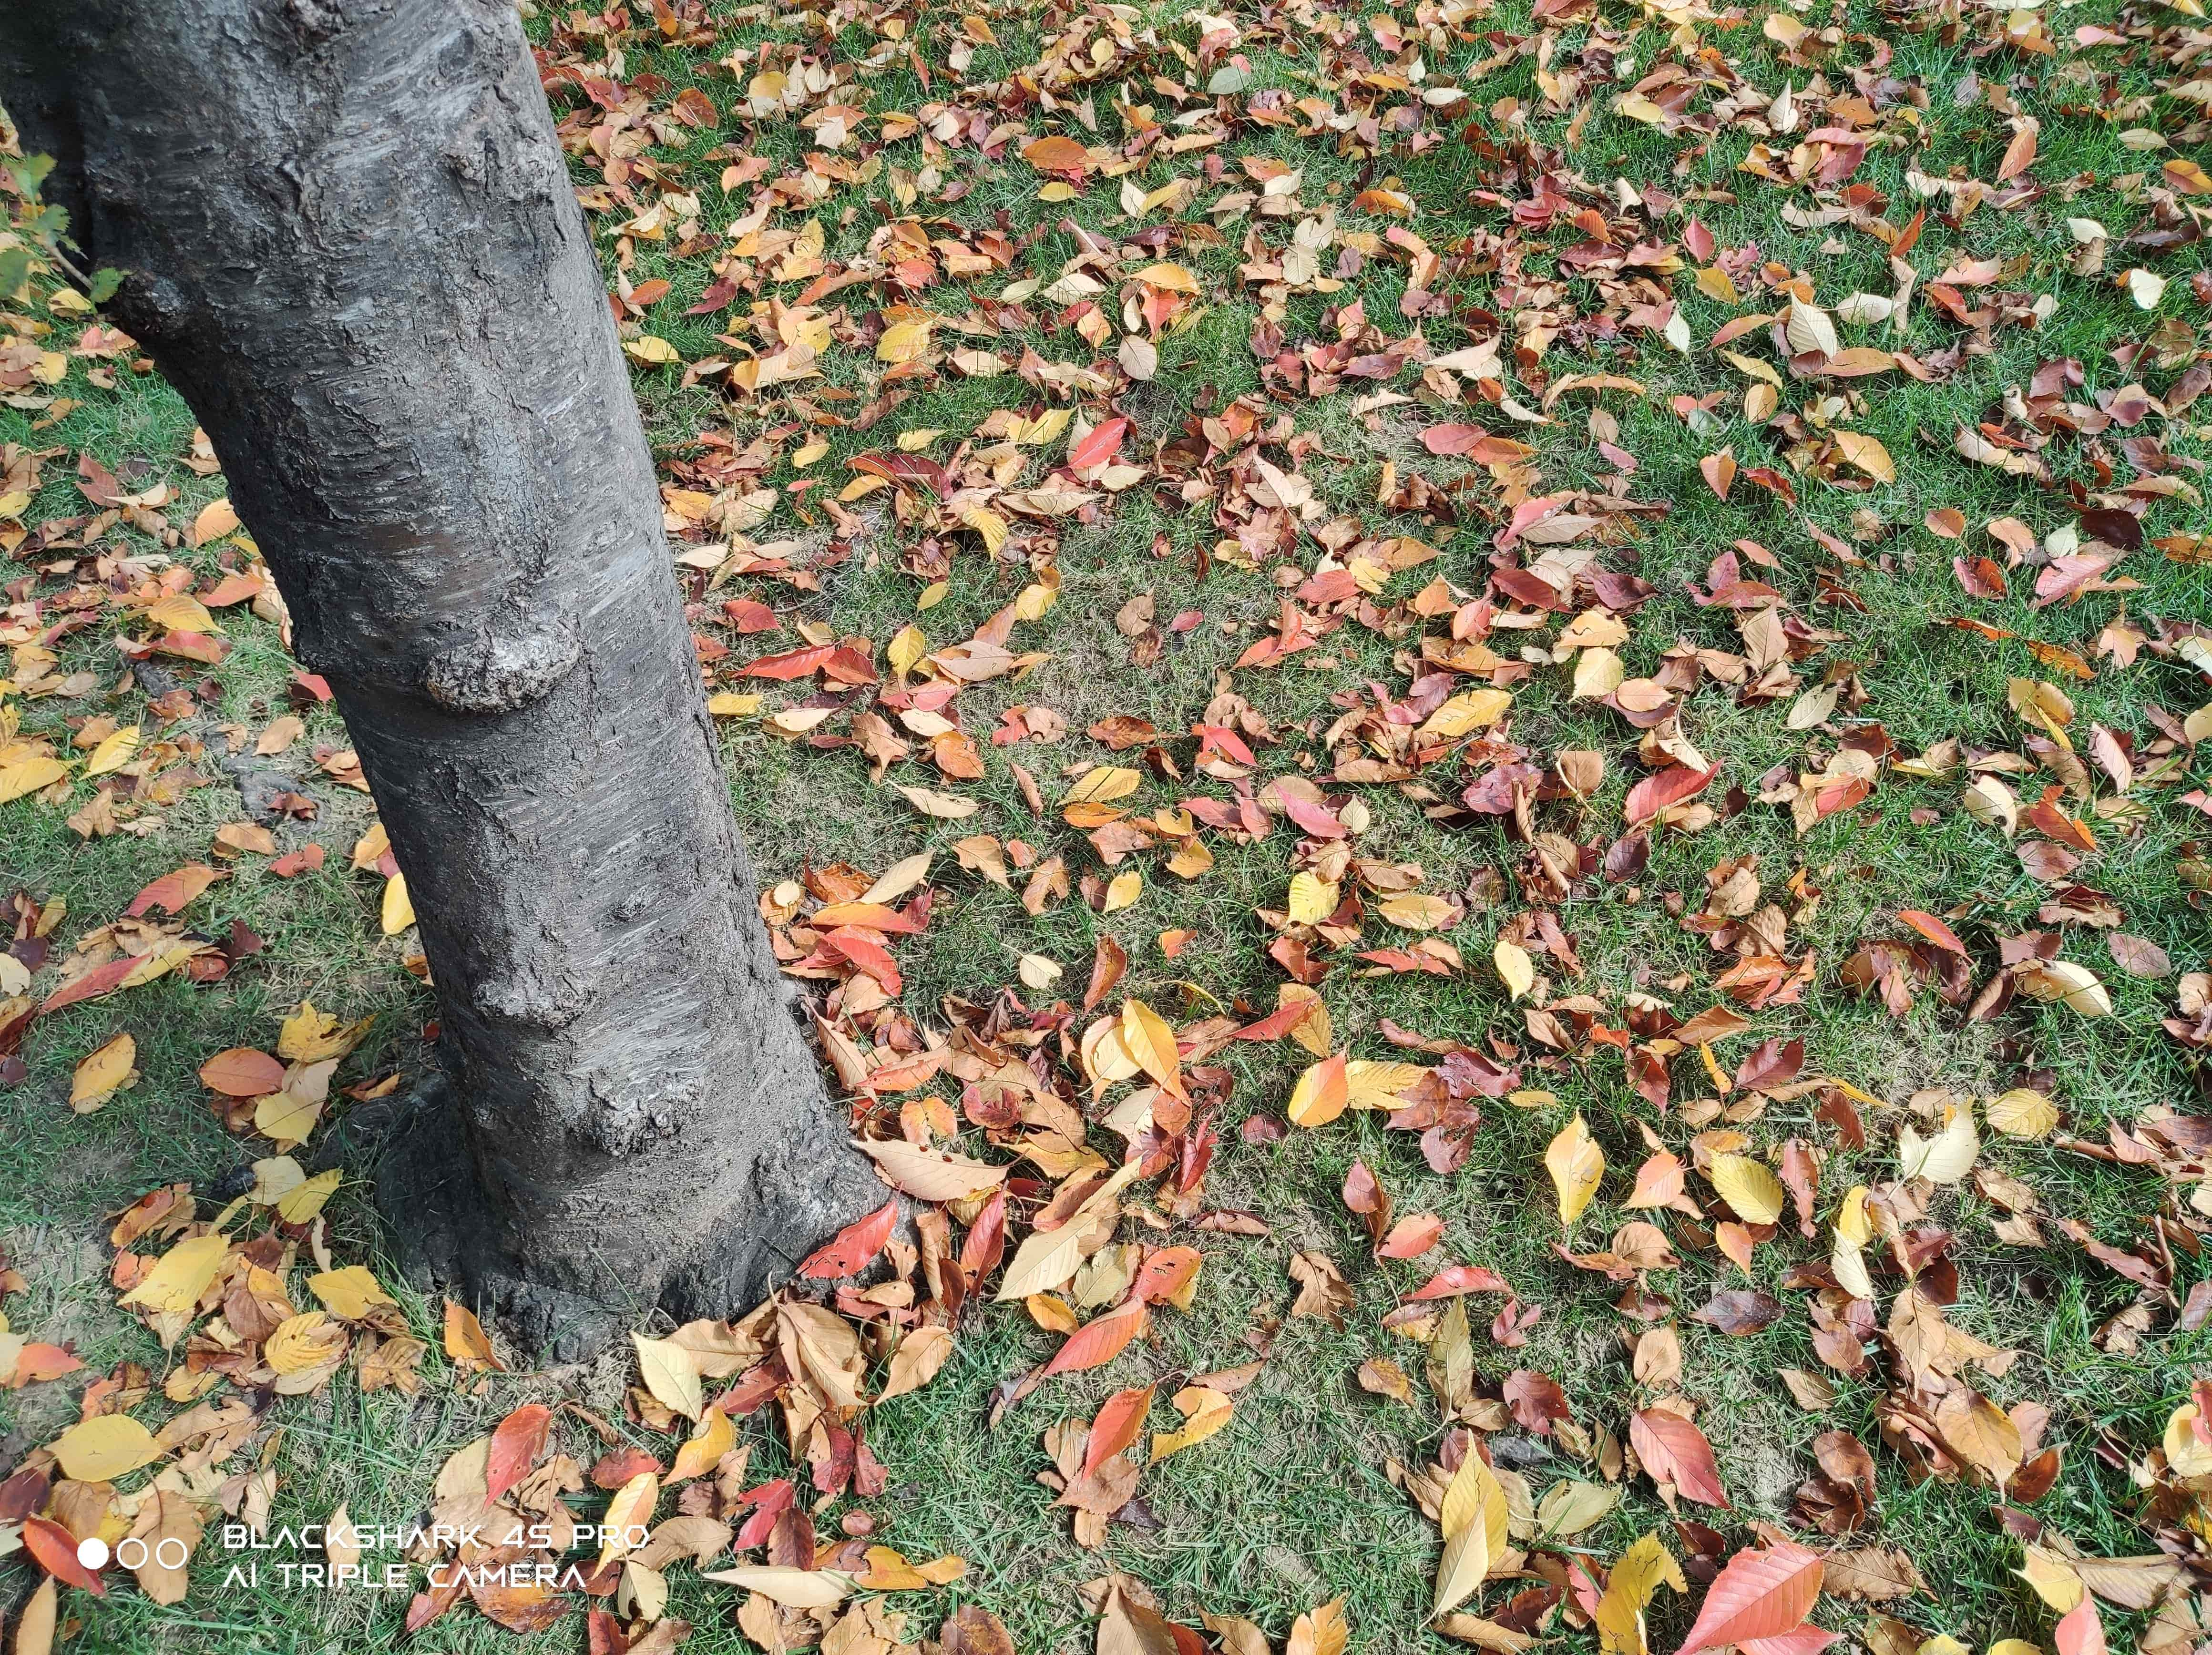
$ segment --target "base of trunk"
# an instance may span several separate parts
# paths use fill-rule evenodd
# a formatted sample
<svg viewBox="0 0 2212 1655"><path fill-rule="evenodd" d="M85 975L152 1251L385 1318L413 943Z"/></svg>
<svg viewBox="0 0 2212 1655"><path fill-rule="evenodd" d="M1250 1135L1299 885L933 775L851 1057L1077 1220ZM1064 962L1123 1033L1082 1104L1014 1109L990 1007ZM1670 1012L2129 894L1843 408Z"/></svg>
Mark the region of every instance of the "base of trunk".
<svg viewBox="0 0 2212 1655"><path fill-rule="evenodd" d="M635 1283L634 1297L611 1303L532 1276L527 1259L519 1261L495 1243L452 1081L434 1068L392 1098L353 1112L347 1158L374 1183L374 1202L392 1234L402 1270L420 1291L444 1290L541 1360L563 1363L589 1360L660 1312L677 1321L736 1316L767 1297L812 1249L889 1195L867 1163L830 1124L787 1134L760 1151L749 1202L703 1227L704 1240L669 1256L659 1281ZM645 1212L639 1222L653 1225L661 1215Z"/></svg>

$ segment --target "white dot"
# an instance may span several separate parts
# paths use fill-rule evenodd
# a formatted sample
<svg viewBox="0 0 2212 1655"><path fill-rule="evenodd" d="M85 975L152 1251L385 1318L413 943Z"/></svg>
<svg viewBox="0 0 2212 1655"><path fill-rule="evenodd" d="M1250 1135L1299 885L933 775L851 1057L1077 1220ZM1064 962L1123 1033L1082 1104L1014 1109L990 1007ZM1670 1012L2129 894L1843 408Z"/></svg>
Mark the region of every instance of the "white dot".
<svg viewBox="0 0 2212 1655"><path fill-rule="evenodd" d="M88 1570L97 1571L104 1567L111 1556L109 1545L97 1536L80 1541L76 1554L78 1562Z"/></svg>

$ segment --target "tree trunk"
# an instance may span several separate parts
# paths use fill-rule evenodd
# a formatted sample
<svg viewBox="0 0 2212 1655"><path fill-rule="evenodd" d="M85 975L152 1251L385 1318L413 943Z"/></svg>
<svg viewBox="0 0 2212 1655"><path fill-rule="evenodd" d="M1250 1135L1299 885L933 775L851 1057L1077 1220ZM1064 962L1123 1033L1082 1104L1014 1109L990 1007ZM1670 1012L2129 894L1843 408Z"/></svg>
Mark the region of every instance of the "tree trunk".
<svg viewBox="0 0 2212 1655"><path fill-rule="evenodd" d="M0 89L28 152L57 157L47 190L89 260L127 273L111 312L147 348L202 421L294 617L299 658L331 682L408 883L438 991L459 1140L410 1145L380 1197L402 1233L538 1347L579 1354L655 1306L684 1316L740 1308L830 1229L882 1197L834 1118L758 915L665 543L656 482L586 230L511 0L15 0L0 9Z"/></svg>

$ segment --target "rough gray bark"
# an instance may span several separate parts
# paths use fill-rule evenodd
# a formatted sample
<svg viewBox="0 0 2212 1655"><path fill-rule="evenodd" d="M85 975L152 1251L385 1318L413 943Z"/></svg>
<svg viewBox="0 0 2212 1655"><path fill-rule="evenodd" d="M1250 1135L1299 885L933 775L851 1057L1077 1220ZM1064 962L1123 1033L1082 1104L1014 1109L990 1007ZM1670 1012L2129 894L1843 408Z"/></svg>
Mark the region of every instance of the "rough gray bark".
<svg viewBox="0 0 2212 1655"><path fill-rule="evenodd" d="M145 345L202 421L294 616L300 658L331 682L410 889L441 1005L452 1107L426 1106L388 1167L381 1199L401 1232L540 1348L579 1354L641 1312L728 1312L882 1191L837 1127L759 920L668 558L653 470L584 221L509 0L10 0L0 8L0 92L29 152L57 157L48 190L91 262L128 273L112 313Z"/></svg>

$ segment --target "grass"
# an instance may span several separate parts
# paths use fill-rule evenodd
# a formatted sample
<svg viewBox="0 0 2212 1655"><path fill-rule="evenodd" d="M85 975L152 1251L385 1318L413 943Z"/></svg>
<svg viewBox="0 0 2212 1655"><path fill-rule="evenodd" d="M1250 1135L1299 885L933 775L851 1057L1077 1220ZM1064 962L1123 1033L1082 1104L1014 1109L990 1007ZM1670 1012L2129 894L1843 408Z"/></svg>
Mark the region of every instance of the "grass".
<svg viewBox="0 0 2212 1655"><path fill-rule="evenodd" d="M1418 1379L1412 1407L1360 1390L1364 1360L1386 1353L1419 1376L1421 1351L1380 1325L1431 1264L1371 1264L1338 1191L1357 1157L1407 1211L1447 1222L1443 1255L1491 1265L1541 1308L1526 1343L1483 1337L1494 1301L1478 1300L1478 1371L1492 1389L1516 1367L1556 1377L1585 1427L1620 1431L1638 1398L1615 1288L1573 1269L1540 1167L1547 1143L1580 1112L1613 1170L1570 1240L1583 1250L1631 1215L1615 1204L1645 1151L1640 1125L1683 1154L1692 1131L1628 1088L1618 1057L1536 1061L1555 1105L1494 1103L1469 1160L1447 1179L1431 1172L1407 1137L1358 1115L1320 1132L1247 1145L1227 1131L1208 1196L1267 1215L1260 1238L1212 1234L1194 1311L1097 1373L1054 1381L987 1424L993 1390L1053 1341L1018 1313L997 1313L964 1331L957 1355L927 1389L878 1410L869 1438L892 1486L868 1506L888 1543L920 1557L955 1551L970 1561L958 1585L909 1601L921 1634L957 1603L1001 1615L1025 1652L1089 1640L1076 1586L1112 1567L1150 1583L1173 1616L1232 1612L1280 1637L1310 1607L1344 1596L1361 1650L1437 1643L1424 1626L1436 1531L1387 1474L1434 1455L1442 1422ZM1787 598L1843 639L1812 658L1855 662L1877 721L1906 752L1954 737L1976 750L2017 749L2012 678L2049 678L2030 642L2067 648L2096 675L2070 684L2079 732L2095 721L2147 737L2152 705L2185 715L2206 698L2185 664L2146 652L2132 668L2099 657L2101 627L2212 617L2212 569L2138 552L2118 572L2142 584L2034 608L2017 570L2010 597L1970 598L1949 568L1983 522L2013 515L2041 537L2069 521L2062 494L1967 463L1949 438L2054 357L2105 391L2172 372L2112 359L2160 319L2203 347L2200 245L2145 260L2171 279L2156 318L2113 285L2071 272L2063 219L2100 218L2121 234L2158 162L2126 147L2125 128L2156 124L2173 106L2106 119L2102 106L2155 96L2145 54L2075 54L2073 27L2111 22L2101 0L2051 21L2062 49L2049 59L1981 52L1978 16L1961 39L1888 25L1865 4L1837 14L1895 49L1883 74L1927 93L1853 182L1872 185L1899 222L1918 203L1908 170L1990 178L2009 129L1960 82L1999 83L2044 121L2033 179L2064 189L2014 211L1984 205L1956 227L1934 199L1914 261L1924 279L1956 256L2005 260L2004 289L2051 294L2057 306L2041 328L2008 327L1936 382L1841 381L1834 421L1880 439L1894 479L1860 488L1796 475L1796 509L1741 481L1725 503L1696 465L1724 443L1746 466L1784 460L1787 440L1743 415L1747 379L1703 343L1741 310L1668 282L1698 346L1679 355L1650 334L1561 336L1544 366L1632 375L1644 396L1606 395L1631 494L1672 505L1607 562L1656 589L1622 656L1632 675L1677 645L1729 651L1739 640L1727 612L1690 601L1715 555L1749 537L1773 550ZM1215 842L1216 864L1189 883L1148 865L1133 906L1104 917L1075 900L1032 918L1015 894L952 873L949 846L976 830L1062 851L1077 873L1097 858L1022 803L1009 760L1050 791L1062 766L1108 756L1083 732L1114 713L1146 718L1174 737L1200 715L1221 674L1273 622L1273 573L1216 563L1201 583L1194 563L1222 532L1203 506L1130 489L1097 523L1069 528L1060 600L1019 646L1049 658L1021 680L978 685L959 702L972 732L1016 704L1060 712L1064 741L987 750L982 813L963 823L919 817L856 756L778 738L759 720L727 727L732 798L765 881L844 860L872 870L926 846L944 857L931 932L901 949L906 1007L933 1022L948 997L988 1002L1041 953L1078 988L1100 935L1132 961L1124 991L1196 1016L1243 997L1272 1005L1280 979L1255 911L1284 903L1289 841ZM377 885L346 868L366 801L328 785L307 756L343 728L325 710L289 756L321 814L279 831L331 857L324 871L293 882L246 858L192 912L210 935L240 920L267 951L212 991L172 979L41 1021L25 1052L28 1077L0 1096L0 1241L28 1283L6 1311L31 1337L75 1339L88 1373L125 1360L161 1370L159 1348L112 1308L100 1219L149 1187L188 1178L204 1191L260 1151L212 1119L193 1071L209 1053L264 1044L302 998L377 1027L340 1079L348 1083L421 1064L430 999L376 924ZM2130 978L2075 927L2064 949L2111 989L2114 1015L2021 1003L1978 1026L1924 995L1907 1016L1847 993L1836 971L1864 937L1895 934L1894 912L1964 911L1986 964L1989 938L2032 927L2047 894L2012 846L1957 808L1957 786L1890 773L1864 805L1794 834L1786 812L1754 803L1697 834L1656 838L1638 896L1601 880L1555 911L1586 965L1556 987L1618 1007L1632 991L1701 1009L1719 961L1665 899L1695 911L1722 857L1753 857L1770 900L1794 870L1820 894L1790 938L1820 972L1803 1003L1764 1014L1754 1034L1803 1038L1808 1072L1838 1075L1892 1106L1936 1086L1985 1098L2039 1070L2086 1139L2154 1106L2192 1106L2201 1079L2160 1029L2173 981ZM1875 1447L1880 1514L1867 1539L1902 1548L1937 1585L1884 1608L1920 1634L2049 1641L1984 1490L1907 1476L1880 1442L1877 1384L1838 1379L1819 1414L1799 1409L1774 1375L1819 1368L1800 1297L1783 1288L1788 1235L1756 1254L1758 1282L1791 1306L1775 1327L1747 1339L1686 1319L1734 1268L1676 1227L1686 1266L1655 1284L1685 1312L1683 1390L1700 1403L1734 1505L1731 1530L1778 1519L1813 1465L1811 1440L1841 1428ZM2212 1355L2165 1311L2130 1355L2099 1349L2099 1331L2135 1290L2047 1228L2042 1250L2002 1244L1972 1189L1939 1191L1931 1217L1954 1235L1959 1326L2023 1353L1990 1392L2001 1404L2039 1401L2066 1469L2035 1513L2089 1555L2151 1549L2127 1476L2097 1456L2113 1441L2140 1455ZM283 1410L274 1519L317 1522L343 1502L359 1520L397 1520L422 1508L445 1456L520 1401L558 1395L619 1422L626 1373L612 1360L553 1376L455 1374L435 1349L436 1306L402 1292L433 1346L421 1395L364 1394L342 1375ZM1616 112L1603 84L1573 109L1547 103L1533 57L1496 67L1469 90L1494 134L1510 98L1556 167L1703 197L1663 222L1669 239L1695 217L1724 246L1809 272L1832 308L1844 294L1891 288L1883 249L1850 226L1793 223L1814 201L1738 170L1751 140L1725 125L1701 152ZM1361 790L1373 813L1362 854L1419 864L1431 891L1495 874L1510 895L1449 933L1472 967L1453 979L1349 974L1323 988L1356 1056L1388 1052L1383 1020L1434 1037L1525 1039L1485 961L1518 894L1521 850L1490 820L1443 825L1400 793ZM1042 1432L1114 1389L1267 1358L1230 1428L1149 1472L1140 1486L1154 1525L1116 1525L1102 1553L1074 1546L1038 1481ZM1358 413L1365 387L1271 403L1318 446L1304 468L1333 513L1442 546L1386 595L1399 601L1437 577L1478 591L1490 570L1489 482L1462 495L1457 530L1376 504L1385 463L1444 484L1468 476L1464 462L1430 458L1419 427L1451 415L1424 392L1413 405ZM75 1652L335 1651L397 1637L405 1596L227 1585L212 1545L185 1603L70 1598ZM70 905L64 938L118 912L240 812L214 759L150 832L84 841L44 803L0 806L3 882ZM179 524L224 491L182 466L192 421L158 377L124 373L112 390L67 378L72 408L0 407L0 440L58 452L23 522L86 509L71 480L73 456L131 459L175 488ZM918 614L912 537L886 520L816 594L758 583L783 634L732 644L783 648L801 620L882 644L910 621L937 646L968 637L1030 572L963 549L940 603ZM1379 233L1387 223L1352 203L1395 177L1420 206L1413 227L1433 249L1505 227L1498 178L1445 122L1445 142L1370 165L1327 141L1256 126L1218 153L1303 167L1300 200ZM1198 415L1264 389L1247 340L1258 311L1237 273L1243 220L1220 245L1169 249L1197 272L1205 307L1163 344L1158 379L1124 399L1147 457ZM1022 249L975 293L1035 276L1048 283L1080 249L1064 220L1109 239L1133 229L1097 179L1069 203L1042 202L1025 165L948 152L937 170L967 193L914 207L949 233L998 225ZM2156 803L2081 875L2186 971L2206 962L2207 930L2183 864L2204 830L2188 810ZM1370 682L1401 688L1406 640L1346 625L1320 650L1233 687L1277 731L1297 737L1262 751L1263 775L1291 771L1306 742ZM876 43L860 10L733 13L711 52L672 49L637 30L621 43L625 76L696 86L726 111L739 90L712 61L732 49L804 44L855 62ZM1983 1162L2026 1180L2051 1212L2130 1246L2167 1192L2155 1170L1994 1142ZM1607 785L1582 809L1547 806L1547 826L1601 846L1618 830L1633 737L1542 667L1516 695L1515 735L1537 753L1592 748L1608 758ZM1012 377L920 381L884 423L818 429L830 452L801 475L787 463L769 477L842 488L852 456L885 446L895 431L942 428L940 458L994 410L1043 400ZM712 317L685 318L712 276L702 258L597 221L611 264L672 285L644 325L690 361L726 354L750 297ZM1757 777L1803 763L1808 738L1784 726L1788 700L1740 705L1711 686L1690 705L1689 733L1755 793ZM713 181L734 142L770 158L773 179L812 148L795 122L720 124L646 152L697 188L715 236L749 204ZM635 377L649 427L667 460L704 427L744 445L782 412L684 386L673 367ZM1319 45L1384 56L1362 21L1298 10L1282 41L1245 47L1255 78L1292 96L1337 96ZM215 744L287 708L289 666L270 627L242 621L219 706L189 732ZM1893 1109L1869 1118L1871 1148L1838 1149L1809 1100L1772 1104L1751 1131L1762 1148L1796 1137L1827 1150L1820 1213L1845 1189L1895 1175ZM1662 59L1668 29L1625 6L1553 26L1549 72L1632 58L1623 88ZM89 696L20 701L26 731L138 713L140 690L111 693L116 661L97 629L60 644L63 670L100 674ZM1358 1295L1344 1328L1285 1319L1288 1254L1310 1248L1338 1258ZM993 4L969 83L1000 80L1037 61L1062 14ZM1571 396L1536 448L1544 488L1596 486L1600 421ZM121 1028L138 1040L137 1088L87 1117L64 1104L77 1058ZM933 56L930 90L901 56L863 82L871 111L915 110L949 96L940 52L956 12L913 20ZM1507 3L1425 51L1429 84L1448 83L1534 26ZM1273 1050L1231 1050L1228 1125L1280 1112L1293 1068ZM9 1458L74 1417L76 1381L0 1394ZM673 1573L670 1612L696 1623L689 1649L744 1648L732 1593ZM882 224L890 172L815 210L832 258L848 258ZM1782 61L1754 27L1700 28L1759 88L1803 93L1812 71ZM1131 597L1206 619L1138 670L1113 617ZM1577 1538L1601 1563L1668 1517L1642 1482ZM833 412L876 394L866 349L834 348L799 391ZM1844 330L1934 360L1965 336L1922 294L1903 335ZM1376 258L1333 300L1357 298L1394 337L1404 270ZM390 1261L362 1191L331 1208L335 1252ZM1598 288L1553 274L1532 236L1530 276L1559 318L1597 311ZM465 1611L419 1645L453 1655L517 1646L512 1635ZM788 496L756 538L820 537L820 510ZM1287 341L1329 337L1320 295L1293 295L1280 319ZM2192 464L2208 443L2188 415L2144 428ZM2183 496L2153 504L2154 536L2202 526L2202 508ZM2103 486L2080 444L2045 452L2058 478ZM1049 362L1091 359L1066 330L1018 336ZM1696 1600L1662 1596L1654 1647L1671 1647ZM1597 1477L1549 1444L1529 1480L1539 1494L1558 1476ZM1137 14L1161 38L1192 44L1194 25L1171 5ZM1932 509L1956 507L1972 527L1955 546L1922 526ZM973 294L942 282L914 301L957 318ZM1493 278L1455 283L1454 303L1498 305ZM782 1466L781 1440L756 1422L755 1468ZM1154 935L1170 925L1197 934L1180 960L1162 956ZM1199 161L1149 163L1132 176L1149 190ZM1466 341L1449 317L1425 319L1436 353ZM1854 602L1822 605L1815 572L1832 570ZM1697 431L1670 399L1718 397ZM1966 615L2015 635L1996 641L1942 623ZM1843 537L1862 561L1843 567L1808 530ZM1172 803L1187 788L1151 782L1137 803ZM119 524L107 543L139 555L156 549ZM1790 385L1783 405L1807 417L1816 391ZM529 1646L575 1647L573 1620ZM1364 945L1410 942L1370 918ZM2177 1296L2207 1273L2177 1257ZM1256 221L1279 246L1294 220ZM911 178L912 142L885 152Z"/></svg>

